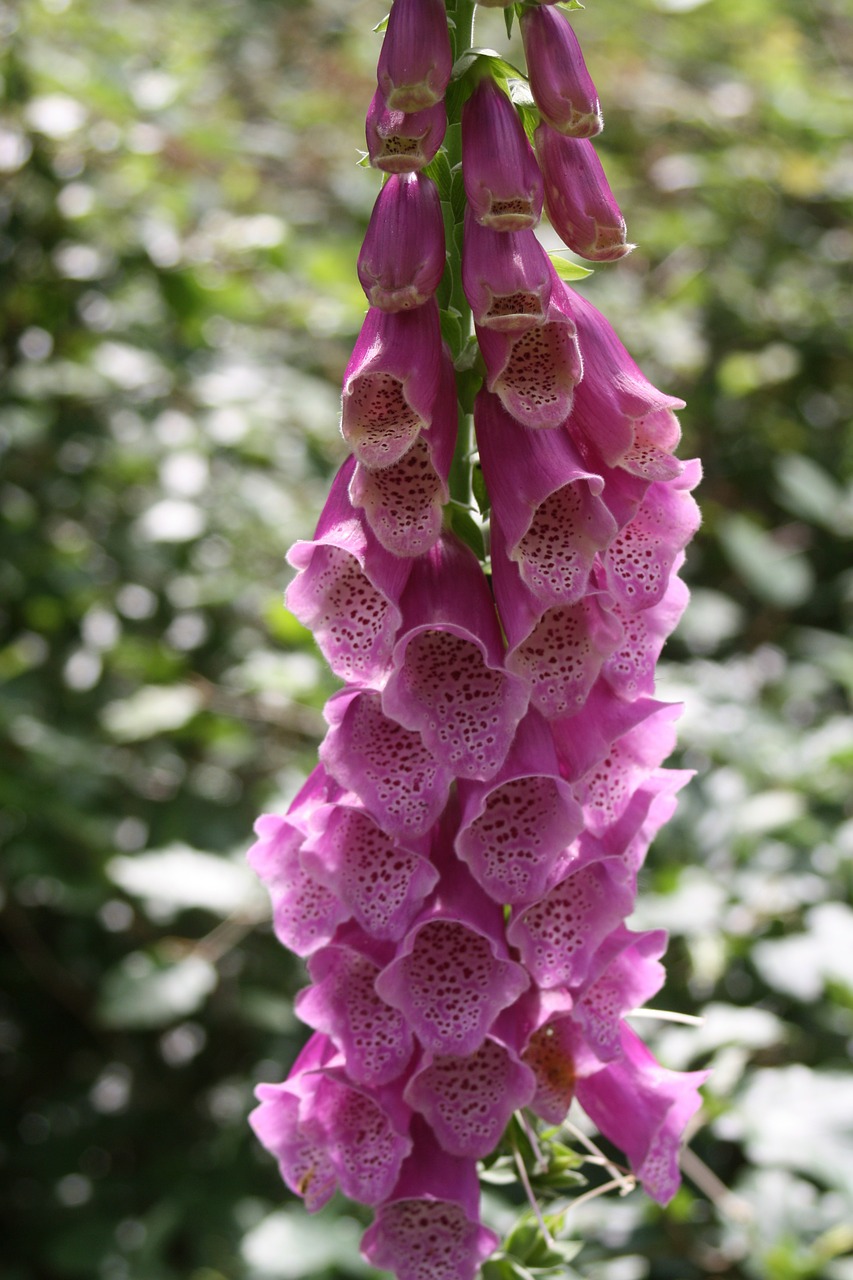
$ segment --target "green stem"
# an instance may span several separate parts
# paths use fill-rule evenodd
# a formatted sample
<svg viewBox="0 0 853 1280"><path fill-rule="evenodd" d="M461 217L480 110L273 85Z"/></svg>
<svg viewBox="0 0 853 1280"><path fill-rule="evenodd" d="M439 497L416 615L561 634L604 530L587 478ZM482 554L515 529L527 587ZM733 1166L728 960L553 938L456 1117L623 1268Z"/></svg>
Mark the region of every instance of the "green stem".
<svg viewBox="0 0 853 1280"><path fill-rule="evenodd" d="M470 459L473 438L471 415L460 406L457 443L451 467L449 483L451 499L466 507L470 506L472 495L472 471ZM458 312L462 339L459 351L453 353L457 357L464 351L471 328L471 312L463 291L461 267L463 226L460 222L455 224L448 248L452 284L450 306ZM455 24L451 34L455 61L473 44L476 0L456 0L455 5L448 4L448 10ZM455 181L461 181L461 134L460 119L449 117L446 145L449 164L456 173Z"/></svg>

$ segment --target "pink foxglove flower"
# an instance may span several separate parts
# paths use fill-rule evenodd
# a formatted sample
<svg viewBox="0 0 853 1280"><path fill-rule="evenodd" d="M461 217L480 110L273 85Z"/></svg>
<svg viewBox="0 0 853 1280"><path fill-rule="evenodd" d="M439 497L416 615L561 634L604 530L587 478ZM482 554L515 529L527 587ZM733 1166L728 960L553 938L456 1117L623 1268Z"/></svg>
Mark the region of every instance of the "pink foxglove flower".
<svg viewBox="0 0 853 1280"><path fill-rule="evenodd" d="M286 592L286 604L300 621L311 630L331 669L343 680L368 685L381 683L387 671L401 619L398 602L410 570L410 562L390 554L383 548L347 496L354 467L350 458L338 472L312 541L297 541L287 558L298 573Z"/></svg>
<svg viewBox="0 0 853 1280"><path fill-rule="evenodd" d="M678 1152L685 1127L700 1105L698 1086L707 1079L709 1072L680 1073L668 1070L658 1064L649 1050L635 1034L623 1025L622 1034L622 1057L578 1083L577 1099L601 1132L624 1150L635 1173L649 1195L663 1205L671 1200L679 1186Z"/></svg>
<svg viewBox="0 0 853 1280"><path fill-rule="evenodd" d="M443 0L394 0L390 13L378 62L377 73L379 88L390 108L396 111L417 112L441 102L450 77L452 62L452 54Z"/></svg>
<svg viewBox="0 0 853 1280"><path fill-rule="evenodd" d="M543 172L545 205L548 217L557 233L567 246L582 257L595 261L614 261L630 253L634 246L628 243L626 224L610 188L592 143L586 139L563 136L544 122L536 128L535 137L537 156Z"/></svg>
<svg viewBox="0 0 853 1280"><path fill-rule="evenodd" d="M433 301L413 310L389 313L374 307L369 310L345 373L343 386L341 431L359 462L369 468L382 468L398 461L410 447L421 430L429 427L439 391L442 350L438 311Z"/></svg>
<svg viewBox="0 0 853 1280"><path fill-rule="evenodd" d="M622 468L631 474L647 480L668 480L679 474L685 465L671 455L680 441L680 428L674 411L684 407L684 401L659 391L645 378L603 315L575 290L569 290L573 313L588 375L577 391L567 428L582 448L590 448L609 466Z"/></svg>
<svg viewBox="0 0 853 1280"><path fill-rule="evenodd" d="M392 174L382 188L376 201L358 259L357 267L359 278L370 305L386 311L408 310L422 305L434 295L441 280L445 264L445 246L444 227L438 189L428 177L416 173Z"/></svg>
<svg viewBox="0 0 853 1280"><path fill-rule="evenodd" d="M542 119L558 132L577 138L589 138L601 132L603 123L598 95L585 63L577 37L569 21L560 14L543 7L527 8L522 14L520 23L529 73L531 90Z"/></svg>
<svg viewBox="0 0 853 1280"><path fill-rule="evenodd" d="M596 552L603 552L617 534L617 524L601 496L605 480L587 469L565 431L529 431L513 419L495 397L481 390L475 404L475 423L482 470L493 505L493 521L501 527L501 537L510 558L517 564L522 581L539 600L549 604L574 604L587 592ZM508 457L513 459L512 469L505 466Z"/></svg>
<svg viewBox="0 0 853 1280"><path fill-rule="evenodd" d="M528 903L542 896L560 876L563 853L583 827L583 817L570 788L561 777L553 740L547 723L532 709L520 724L508 756L496 776L487 783L458 781L458 790L461 806L461 819L455 843L456 853L468 866L478 883L497 903Z"/></svg>
<svg viewBox="0 0 853 1280"><path fill-rule="evenodd" d="M350 485L350 497L354 506L363 510L365 518L378 542L394 556L408 558L422 555L436 544L442 529L444 507L449 497L448 481L457 435L458 418L455 377L451 359L445 348L441 354L439 387L429 425L422 428L406 451L394 462L378 469L369 467L360 461L355 467Z"/></svg>
<svg viewBox="0 0 853 1280"><path fill-rule="evenodd" d="M469 208L465 213L462 270L463 285L476 325L515 334L546 322L552 288L552 271L547 255L532 231L496 231L478 222Z"/></svg>
<svg viewBox="0 0 853 1280"><path fill-rule="evenodd" d="M497 1246L499 1237L480 1223L478 1210L479 1188L475 1161L451 1155L439 1145L425 1124L413 1125L414 1150L403 1166L398 1184L390 1198L379 1210L362 1243L362 1252L370 1265L390 1270L400 1280L473 1280L481 1264Z"/></svg>
<svg viewBox="0 0 853 1280"><path fill-rule="evenodd" d="M440 101L424 109L408 113L388 106L383 97L381 91L377 90L368 110L366 121L366 139L371 165L388 173L395 174L415 172L425 167L436 155L445 135L447 121L444 103Z"/></svg>
<svg viewBox="0 0 853 1280"><path fill-rule="evenodd" d="M465 105L462 116L462 170L468 204L477 221L496 231L516 231L536 226L541 216L543 201L542 175L515 108L507 96L490 77L482 79Z"/></svg>
<svg viewBox="0 0 853 1280"><path fill-rule="evenodd" d="M418 734L447 771L457 777L485 780L493 776L505 758L517 726L527 708L528 694L523 682L504 668L502 641L489 590L478 561L469 550L452 537L443 537L434 548L414 564L402 600L403 620L393 659L393 669L381 696L385 714Z"/></svg>
<svg viewBox="0 0 853 1280"><path fill-rule="evenodd" d="M536 1083L534 1073L521 1061L516 1048L492 1032L477 1050L467 1055L441 1054L425 1051L404 1092L405 1101L424 1116L442 1148L452 1155L477 1159L486 1157L494 1151L514 1111L529 1104L535 1093Z"/></svg>
<svg viewBox="0 0 853 1280"><path fill-rule="evenodd" d="M508 413L520 423L532 428L554 428L565 422L571 410L576 386L581 380L583 371L582 355L577 340L577 331L568 296L560 281L554 277L546 322L520 332L503 332L482 326L475 327L486 370L486 388L498 396Z"/></svg>

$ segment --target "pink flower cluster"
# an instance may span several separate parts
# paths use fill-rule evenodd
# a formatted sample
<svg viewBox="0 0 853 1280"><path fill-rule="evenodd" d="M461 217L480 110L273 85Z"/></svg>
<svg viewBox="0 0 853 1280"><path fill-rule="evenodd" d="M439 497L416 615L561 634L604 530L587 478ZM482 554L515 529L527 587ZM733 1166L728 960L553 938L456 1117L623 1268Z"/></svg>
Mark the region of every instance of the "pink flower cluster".
<svg viewBox="0 0 853 1280"><path fill-rule="evenodd" d="M597 97L567 19L550 8L528 8L521 19L533 93L542 118L532 149L511 99L488 73L480 77L462 112L462 168L466 198L462 278L486 372L474 409L478 453L491 505L491 578L445 519L458 416L454 361L442 338L436 297L446 260L439 191L423 171L442 142L452 52L443 0L394 0L366 127L371 160L390 174L377 200L357 267L370 307L343 381L342 432L352 451L336 478L313 540L295 544L287 604L313 635L344 687L328 702L320 762L285 815L260 818L250 860L271 891L276 935L306 961L311 983L297 998L297 1014L315 1032L283 1084L260 1086L252 1123L292 1189L315 1211L338 1189L376 1210L362 1247L367 1260L405 1280L469 1280L498 1240L479 1220L476 1161L490 1155L517 1107L559 1124L573 1099L625 1153L648 1194L665 1203L678 1187L678 1146L686 1121L698 1106L697 1077L662 1069L624 1018L662 986L664 934L628 930L642 858L688 775L660 767L673 746L676 707L654 699L655 663L687 600L677 572L699 516L691 496L699 465L676 460L678 401L657 391L639 371L602 315L559 279L533 231L543 208L572 249L597 259L626 252L624 225L588 139L602 124Z"/></svg>

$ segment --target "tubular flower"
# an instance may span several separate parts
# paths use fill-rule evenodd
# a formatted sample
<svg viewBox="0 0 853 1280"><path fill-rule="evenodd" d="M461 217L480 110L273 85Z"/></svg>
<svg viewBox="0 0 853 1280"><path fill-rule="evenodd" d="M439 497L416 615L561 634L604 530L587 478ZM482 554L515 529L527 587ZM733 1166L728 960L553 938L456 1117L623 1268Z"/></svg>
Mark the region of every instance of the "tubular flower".
<svg viewBox="0 0 853 1280"><path fill-rule="evenodd" d="M567 246L584 258L595 261L614 261L630 253L634 246L627 242L626 224L610 188L592 143L586 139L564 136L543 122L536 130L535 141L538 160L543 172L545 207L554 229Z"/></svg>
<svg viewBox="0 0 853 1280"><path fill-rule="evenodd" d="M573 1101L619 1146L648 1193L665 1204L678 1186L678 1150L685 1124L698 1106L702 1073L681 1075L659 1066L626 1024L626 1016L661 988L664 934L628 930L646 851L691 774L662 767L673 747L679 707L655 698L656 662L688 599L678 572L700 516L692 495L700 464L676 458L680 401L649 384L600 312L561 281L533 232L545 201L554 226L576 251L603 261L627 253L624 223L587 138L601 126L598 101L573 32L561 14L526 4L520 18L539 123L535 153L527 138L533 106L518 108L502 86L506 66L485 50L467 51L441 0L393 0L366 125L371 163L390 174L377 198L357 266L369 307L342 383L341 433L351 453L337 471L313 538L295 543L286 600L344 686L328 700L318 764L286 812L261 816L248 859L270 891L273 928L283 944L304 958L309 980L294 1008L313 1034L284 1082L259 1086L252 1125L291 1188L313 1213L338 1190L375 1211L361 1247L367 1261L405 1280L471 1280L499 1240L480 1220L477 1161L490 1159L518 1108L559 1126Z"/></svg>
<svg viewBox="0 0 853 1280"><path fill-rule="evenodd" d="M543 203L543 180L537 161L514 107L507 96L490 77L482 79L464 106L462 117L462 168L465 191L469 207L478 222L497 231L515 231L535 227L540 220Z"/></svg>
<svg viewBox="0 0 853 1280"><path fill-rule="evenodd" d="M377 75L379 87L390 109L410 113L420 111L442 101L452 68L452 52L443 0L396 0L391 10L378 62Z"/></svg>
<svg viewBox="0 0 853 1280"><path fill-rule="evenodd" d="M444 102L440 101L421 110L409 112L388 105L378 88L368 110L366 121L366 141L371 165L391 174L411 173L424 168L436 155L445 135L447 120Z"/></svg>
<svg viewBox="0 0 853 1280"><path fill-rule="evenodd" d="M377 197L357 264L359 278L370 305L386 311L406 310L420 306L436 293L445 267L444 227L438 190L430 179L416 173L392 174Z"/></svg>
<svg viewBox="0 0 853 1280"><path fill-rule="evenodd" d="M575 138L589 138L599 133L603 125L598 95L585 63L578 40L570 23L560 14L543 7L525 9L520 23L529 73L531 90L542 119L559 132Z"/></svg>

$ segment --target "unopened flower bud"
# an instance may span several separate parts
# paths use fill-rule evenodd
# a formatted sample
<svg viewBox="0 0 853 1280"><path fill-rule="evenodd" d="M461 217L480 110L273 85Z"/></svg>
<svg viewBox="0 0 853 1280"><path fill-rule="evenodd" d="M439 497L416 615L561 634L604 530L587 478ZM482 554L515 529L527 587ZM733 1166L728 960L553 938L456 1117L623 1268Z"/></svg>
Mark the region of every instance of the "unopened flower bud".
<svg viewBox="0 0 853 1280"><path fill-rule="evenodd" d="M533 96L542 118L560 133L579 138L588 138L600 133L603 124L597 92L585 64L579 43L572 27L561 15L546 8L526 9L520 21Z"/></svg>
<svg viewBox="0 0 853 1280"><path fill-rule="evenodd" d="M443 100L423 110L408 113L388 106L378 89L369 106L366 121L366 139L371 165L390 173L405 173L419 170L429 163L437 153L445 134L447 120Z"/></svg>
<svg viewBox="0 0 853 1280"><path fill-rule="evenodd" d="M544 177L546 210L553 227L569 248L581 256L594 261L612 261L623 257L635 247L627 241L626 224L610 188L592 143L587 140L563 136L543 122L535 132L537 153Z"/></svg>
<svg viewBox="0 0 853 1280"><path fill-rule="evenodd" d="M377 73L379 87L389 108L409 113L418 112L435 104L443 98L451 74L452 56L444 0L394 0L378 62Z"/></svg>
<svg viewBox="0 0 853 1280"><path fill-rule="evenodd" d="M391 176L380 192L375 204L358 260L359 279L371 305L392 312L418 307L433 296L440 282L445 263L444 227L438 190L432 180L414 173Z"/></svg>
<svg viewBox="0 0 853 1280"><path fill-rule="evenodd" d="M469 208L465 214L462 274L465 293L477 324L501 331L519 332L544 323L547 317L552 285L551 269L547 255L531 229L514 232L498 232L479 224Z"/></svg>
<svg viewBox="0 0 853 1280"><path fill-rule="evenodd" d="M517 112L507 96L492 79L487 77L481 81L464 107L462 117L462 157L464 182L467 199L478 222L497 231L515 231L536 226L541 216L543 199L542 176Z"/></svg>

